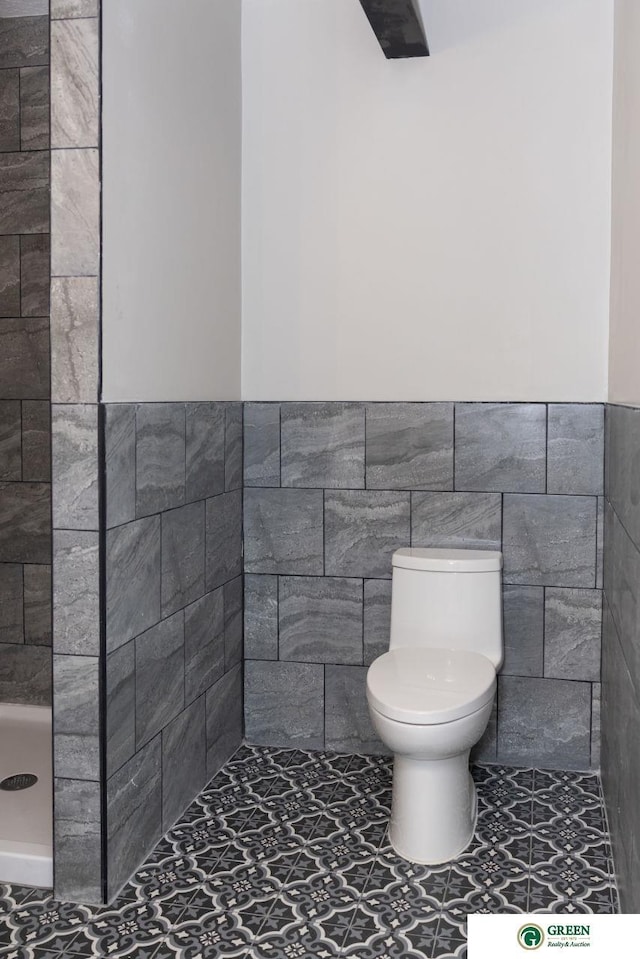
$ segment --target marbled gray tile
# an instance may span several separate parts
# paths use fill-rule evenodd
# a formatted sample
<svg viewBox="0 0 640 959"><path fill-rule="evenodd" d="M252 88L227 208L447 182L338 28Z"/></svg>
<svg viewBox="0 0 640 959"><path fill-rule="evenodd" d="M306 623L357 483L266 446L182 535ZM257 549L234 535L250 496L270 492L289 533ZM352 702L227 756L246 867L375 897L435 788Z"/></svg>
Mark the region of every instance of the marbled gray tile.
<svg viewBox="0 0 640 959"><path fill-rule="evenodd" d="M494 702L490 718L486 729L478 743L471 750L471 761L482 763L495 763L497 756L497 728L498 714L497 695Z"/></svg>
<svg viewBox="0 0 640 959"><path fill-rule="evenodd" d="M52 398L55 403L95 403L98 398L98 330L99 304L98 279L93 277L54 277L51 281L51 312Z"/></svg>
<svg viewBox="0 0 640 959"><path fill-rule="evenodd" d="M560 679L586 680L596 682L600 680L601 637L602 627L602 594L600 590L546 588L545 593L545 625L544 676Z"/></svg>
<svg viewBox="0 0 640 959"><path fill-rule="evenodd" d="M106 750L107 776L110 776L135 754L135 642L131 641L108 656L106 660Z"/></svg>
<svg viewBox="0 0 640 959"><path fill-rule="evenodd" d="M591 728L591 768L597 771L600 767L601 753L601 683L592 683L592 705Z"/></svg>
<svg viewBox="0 0 640 959"><path fill-rule="evenodd" d="M395 492L347 490L325 493L325 572L329 575L381 578L391 577L391 556L395 549L410 545L410 494L406 492Z"/></svg>
<svg viewBox="0 0 640 959"><path fill-rule="evenodd" d="M21 315L20 264L20 238L16 236L0 236L0 317L16 317ZM0 77L4 73L9 71L0 71Z"/></svg>
<svg viewBox="0 0 640 959"><path fill-rule="evenodd" d="M96 405L66 405L52 404L52 461L53 483L52 494L53 522L54 528L94 530L99 530L98 485L98 426Z"/></svg>
<svg viewBox="0 0 640 959"><path fill-rule="evenodd" d="M226 404L225 415L225 491L241 489L243 484L243 421L242 404L238 402L230 402Z"/></svg>
<svg viewBox="0 0 640 959"><path fill-rule="evenodd" d="M244 578L244 641L245 657L249 659L278 660L278 576L247 574Z"/></svg>
<svg viewBox="0 0 640 959"><path fill-rule="evenodd" d="M136 406L131 404L105 404L105 467L106 489L106 515L107 529L129 522L135 518L135 465L136 445L135 426Z"/></svg>
<svg viewBox="0 0 640 959"><path fill-rule="evenodd" d="M80 19L54 20L51 25L51 143L53 148L84 147L97 147L99 134L99 23L96 17Z"/></svg>
<svg viewBox="0 0 640 959"><path fill-rule="evenodd" d="M38 152L0 153L0 233L6 234L30 233L49 233L49 156L47 151ZM0 19L0 62L2 62L2 23Z"/></svg>
<svg viewBox="0 0 640 959"><path fill-rule="evenodd" d="M46 564L51 563L51 488L49 484L37 483L16 482L14 483L0 483L0 562Z"/></svg>
<svg viewBox="0 0 640 959"><path fill-rule="evenodd" d="M453 403L375 403L366 407L366 484L368 488L389 489L404 489L453 490Z"/></svg>
<svg viewBox="0 0 640 959"><path fill-rule="evenodd" d="M640 645L637 640L640 635L640 591L638 587L640 580L640 552L628 535L612 507L607 502L605 516L605 540L606 544L604 578L604 590L618 634L624 655L632 680L636 684L640 699Z"/></svg>
<svg viewBox="0 0 640 959"><path fill-rule="evenodd" d="M180 506L185 502L185 458L186 454L185 425L185 406L181 403L146 403L137 405L136 416L136 513L138 517Z"/></svg>
<svg viewBox="0 0 640 959"><path fill-rule="evenodd" d="M21 303L21 316L38 317L48 316L50 312L50 238L48 234L36 234L20 236Z"/></svg>
<svg viewBox="0 0 640 959"><path fill-rule="evenodd" d="M561 769L588 769L590 764L591 687L589 683L550 679L501 676L499 680L498 705L498 762Z"/></svg>
<svg viewBox="0 0 640 959"><path fill-rule="evenodd" d="M501 671L503 675L543 677L544 631L544 588L534 586L505 586L503 592L503 615L504 661Z"/></svg>
<svg viewBox="0 0 640 959"><path fill-rule="evenodd" d="M144 859L146 854L155 844L162 834L161 768L162 762L161 737L158 736L107 780L107 895L110 900Z"/></svg>
<svg viewBox="0 0 640 959"><path fill-rule="evenodd" d="M604 547L604 516L605 502L604 497L598 497L597 506L597 535L596 554L596 588L602 589L603 585Z"/></svg>
<svg viewBox="0 0 640 959"><path fill-rule="evenodd" d="M640 498L637 494L638 472L640 461L640 409L627 407L608 405L606 411L606 473L605 482L607 496L619 516L622 523L635 543L640 545Z"/></svg>
<svg viewBox="0 0 640 959"><path fill-rule="evenodd" d="M53 276L98 276L100 256L100 204L99 151L95 149L64 149L51 151L51 267Z"/></svg>
<svg viewBox="0 0 640 959"><path fill-rule="evenodd" d="M225 668L224 601L223 587L207 594L185 609L185 695L187 703L191 703L222 677Z"/></svg>
<svg viewBox="0 0 640 959"><path fill-rule="evenodd" d="M226 583L242 573L242 494L240 489L211 498L206 501L206 587L208 591Z"/></svg>
<svg viewBox="0 0 640 959"><path fill-rule="evenodd" d="M245 572L323 575L323 491L314 490L246 489L244 493L244 542Z"/></svg>
<svg viewBox="0 0 640 959"><path fill-rule="evenodd" d="M379 656L388 651L390 639L391 603L391 582L387 580L364 580L364 665L369 665Z"/></svg>
<svg viewBox="0 0 640 959"><path fill-rule="evenodd" d="M455 412L455 490L474 491L545 492L546 438L546 408L544 404L519 403L458 403Z"/></svg>
<svg viewBox="0 0 640 959"><path fill-rule="evenodd" d="M49 335L48 320L44 318L6 318L0 324L0 380L5 399L47 399L49 394Z"/></svg>
<svg viewBox="0 0 640 959"><path fill-rule="evenodd" d="M106 532L106 626L107 648L109 653L160 620L160 517L152 517L134 522Z"/></svg>
<svg viewBox="0 0 640 959"><path fill-rule="evenodd" d="M50 98L49 68L45 66L25 67L20 70L20 131L21 143L20 147L23 151L34 150L48 150L50 142L50 129L49 120Z"/></svg>
<svg viewBox="0 0 640 959"><path fill-rule="evenodd" d="M0 18L19 17L48 16L49 12L49 7L48 0L0 0Z"/></svg>
<svg viewBox="0 0 640 959"><path fill-rule="evenodd" d="M164 620L136 638L136 744L137 750L150 740L184 708L185 677L184 615L183 610Z"/></svg>
<svg viewBox="0 0 640 959"><path fill-rule="evenodd" d="M477 549L499 550L501 546L502 506L500 493L451 493L425 492L411 494L411 545L415 547Z"/></svg>
<svg viewBox="0 0 640 959"><path fill-rule="evenodd" d="M99 781L100 775L99 742L100 738L99 703L99 657L53 654L54 720L54 768L56 777Z"/></svg>
<svg viewBox="0 0 640 959"><path fill-rule="evenodd" d="M548 410L547 492L552 493L601 495L603 491L604 454L604 408L602 404L550 404Z"/></svg>
<svg viewBox="0 0 640 959"><path fill-rule="evenodd" d="M225 403L186 403L186 497L188 502L213 496L224 492L225 480Z"/></svg>
<svg viewBox="0 0 640 959"><path fill-rule="evenodd" d="M280 405L276 403L245 403L244 408L244 487L280 487Z"/></svg>
<svg viewBox="0 0 640 959"><path fill-rule="evenodd" d="M350 488L364 488L365 412L362 404L331 402L327 403L282 403L281 408L281 479L283 487Z"/></svg>
<svg viewBox="0 0 640 959"><path fill-rule="evenodd" d="M503 523L504 582L515 584L542 585L594 588L595 583L597 501L595 497L550 495L546 496L508 494L504 496Z"/></svg>
<svg viewBox="0 0 640 959"><path fill-rule="evenodd" d="M20 78L18 69L1 69L0 74L0 152L15 152L20 150L20 107L19 96Z"/></svg>
<svg viewBox="0 0 640 959"><path fill-rule="evenodd" d="M22 458L21 407L20 400L1 400L0 405L0 481L19 481L22 477Z"/></svg>
<svg viewBox="0 0 640 959"><path fill-rule="evenodd" d="M50 405L47 401L35 400L22 400L22 480L31 481L51 482L51 412Z"/></svg>
<svg viewBox="0 0 640 959"><path fill-rule="evenodd" d="M328 577L290 577L282 576L279 583L279 659L300 662L344 664L363 664L363 580Z"/></svg>
<svg viewBox="0 0 640 959"><path fill-rule="evenodd" d="M53 589L54 615L54 647L56 653L84 655L100 655L100 581L99 534L95 532L55 530L54 535L54 566Z"/></svg>
<svg viewBox="0 0 640 959"><path fill-rule="evenodd" d="M314 664L247 661L245 665L245 733L248 741L257 744L285 746L289 748L324 749L324 666Z"/></svg>
<svg viewBox="0 0 640 959"><path fill-rule="evenodd" d="M50 11L51 19L69 19L79 17L95 17L99 15L100 9L100 5L99 0L51 0L50 7Z"/></svg>
<svg viewBox="0 0 640 959"><path fill-rule="evenodd" d="M349 753L384 754L388 753L372 726L366 696L366 683L367 667L361 666L327 665L325 669L326 681L325 685L326 695L325 711L326 715L325 749Z"/></svg>
<svg viewBox="0 0 640 959"><path fill-rule="evenodd" d="M161 517L161 613L164 618L200 598L205 591L205 502L198 502L163 513Z"/></svg>
<svg viewBox="0 0 640 959"><path fill-rule="evenodd" d="M0 18L0 61L4 68L11 68L49 63L49 19L47 15Z"/></svg>
<svg viewBox="0 0 640 959"><path fill-rule="evenodd" d="M50 647L18 644L0 645L0 702L47 706L51 704L52 677L51 663L52 657Z"/></svg>
<svg viewBox="0 0 640 959"><path fill-rule="evenodd" d="M243 577L239 576L224 585L224 633L225 655L225 671L229 671L234 666L243 661Z"/></svg>
<svg viewBox="0 0 640 959"><path fill-rule="evenodd" d="M24 640L23 599L23 566L19 564L0 563L0 644L22 644Z"/></svg>
<svg viewBox="0 0 640 959"><path fill-rule="evenodd" d="M162 732L162 786L163 830L169 829L207 782L205 697L201 696L170 723Z"/></svg>
<svg viewBox="0 0 640 959"><path fill-rule="evenodd" d="M52 601L51 590L52 584L51 565L25 565L23 573L24 577L24 622L25 642L29 644L51 646L52 642Z"/></svg>
<svg viewBox="0 0 640 959"><path fill-rule="evenodd" d="M65 779L55 779L55 811L54 826L56 895L66 901L99 904L102 900L101 788L100 783Z"/></svg>
<svg viewBox="0 0 640 959"><path fill-rule="evenodd" d="M206 697L207 774L209 778L213 776L239 746L243 737L243 700L242 667L239 663L221 678L214 686L207 690Z"/></svg>

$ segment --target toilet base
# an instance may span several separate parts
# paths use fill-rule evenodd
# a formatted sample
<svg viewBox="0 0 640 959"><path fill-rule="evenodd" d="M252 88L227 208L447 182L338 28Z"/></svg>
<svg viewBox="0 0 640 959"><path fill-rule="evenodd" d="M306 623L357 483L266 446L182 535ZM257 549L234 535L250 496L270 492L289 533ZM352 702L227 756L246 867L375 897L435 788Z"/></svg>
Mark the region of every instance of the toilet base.
<svg viewBox="0 0 640 959"><path fill-rule="evenodd" d="M389 840L395 851L403 858L420 864L437 865L455 858L468 846L474 835L477 817L477 799L475 786L469 771L469 749L461 754L450 758L434 760L416 760L401 756L394 757L392 805Z"/></svg>

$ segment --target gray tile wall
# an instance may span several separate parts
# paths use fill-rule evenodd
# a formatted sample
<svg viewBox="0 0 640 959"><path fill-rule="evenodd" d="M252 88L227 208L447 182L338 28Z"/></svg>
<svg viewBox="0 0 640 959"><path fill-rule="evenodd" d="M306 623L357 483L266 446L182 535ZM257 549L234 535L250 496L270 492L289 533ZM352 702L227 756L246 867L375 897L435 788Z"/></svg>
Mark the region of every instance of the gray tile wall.
<svg viewBox="0 0 640 959"><path fill-rule="evenodd" d="M105 404L106 514L106 636L107 890L111 898L136 868L144 856L242 740L243 585L242 580L242 412L241 403L211 403ZM83 482L84 504L91 504L88 486Z"/></svg>
<svg viewBox="0 0 640 959"><path fill-rule="evenodd" d="M367 665L389 647L391 553L406 545L495 548L504 550L505 661L499 681L496 712L477 753L484 761L583 769L598 765L601 619L601 526L603 483L603 408L601 404L443 403L247 403L244 407L245 454L244 531L245 579L245 718L247 739L257 743L367 752L383 749L369 723L364 692Z"/></svg>
<svg viewBox="0 0 640 959"><path fill-rule="evenodd" d="M46 3L35 10L33 3L15 7L0 29L0 701L43 705L51 703L51 506L49 342L49 27Z"/></svg>
<svg viewBox="0 0 640 959"><path fill-rule="evenodd" d="M612 839L622 911L631 913L640 912L640 814L637 800L640 790L640 763L638 759L640 736L640 507L638 463L640 459L640 409L610 405L606 407L604 598L604 617L602 663L602 777Z"/></svg>

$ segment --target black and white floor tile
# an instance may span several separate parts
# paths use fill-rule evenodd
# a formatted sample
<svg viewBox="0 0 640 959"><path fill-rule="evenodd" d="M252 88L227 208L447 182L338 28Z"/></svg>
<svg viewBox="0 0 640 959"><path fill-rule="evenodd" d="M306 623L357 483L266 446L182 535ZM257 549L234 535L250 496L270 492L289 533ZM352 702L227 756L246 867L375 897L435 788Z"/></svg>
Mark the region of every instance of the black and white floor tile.
<svg viewBox="0 0 640 959"><path fill-rule="evenodd" d="M138 959L348 959L442 959L466 956L466 916L473 912L527 912L616 913L617 896L599 780L595 775L488 766L474 768L479 800L478 830L471 847L455 861L431 869L401 860L388 845L386 834L391 794L391 767L388 758L338 755L242 746L154 850L111 906L99 908L58 902L41 890L0 884L0 957L6 959L81 959L85 957L134 957Z"/></svg>

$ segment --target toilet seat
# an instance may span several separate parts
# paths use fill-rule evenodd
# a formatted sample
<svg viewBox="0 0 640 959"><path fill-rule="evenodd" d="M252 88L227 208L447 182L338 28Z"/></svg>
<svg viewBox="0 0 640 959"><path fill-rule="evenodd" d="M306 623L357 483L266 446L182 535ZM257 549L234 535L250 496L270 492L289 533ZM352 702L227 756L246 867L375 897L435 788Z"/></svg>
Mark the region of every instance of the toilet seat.
<svg viewBox="0 0 640 959"><path fill-rule="evenodd" d="M370 705L383 715L394 720L415 725L431 725L447 723L476 712L493 699L496 686L496 674L494 666L487 658L475 652L434 648L397 647L377 658L369 668L367 676L367 694Z"/></svg>

